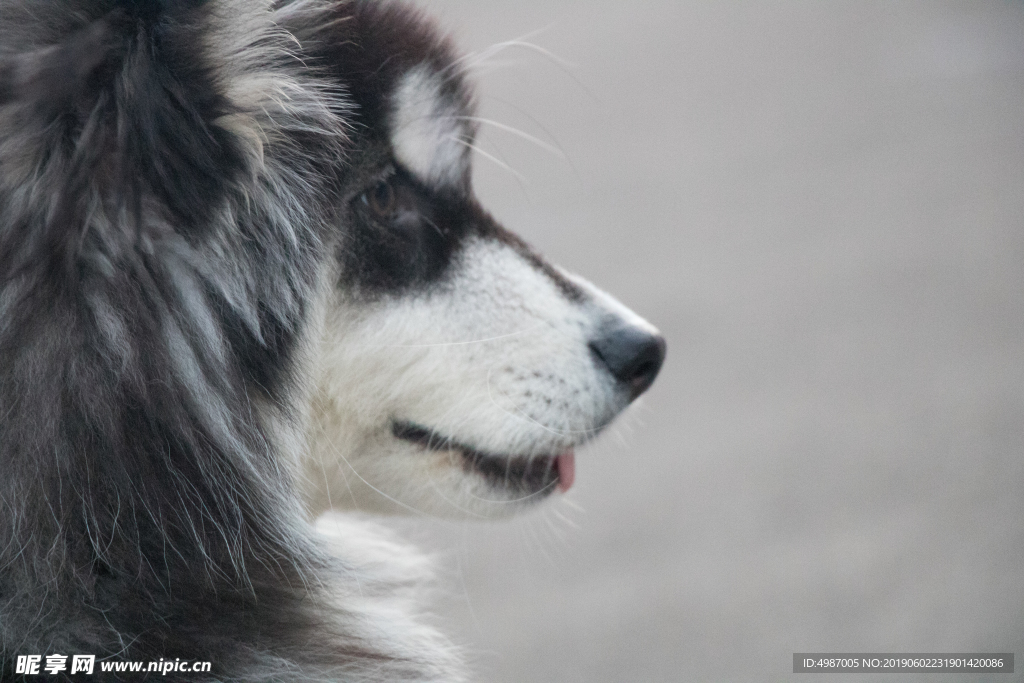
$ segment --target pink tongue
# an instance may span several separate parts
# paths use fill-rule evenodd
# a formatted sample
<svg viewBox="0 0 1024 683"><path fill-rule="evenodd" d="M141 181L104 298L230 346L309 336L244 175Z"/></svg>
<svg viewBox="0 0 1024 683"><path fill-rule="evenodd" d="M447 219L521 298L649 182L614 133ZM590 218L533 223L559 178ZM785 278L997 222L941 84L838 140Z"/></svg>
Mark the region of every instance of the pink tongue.
<svg viewBox="0 0 1024 683"><path fill-rule="evenodd" d="M558 489L563 492L568 491L574 482L575 474L575 458L573 449L570 449L557 456L556 461L559 478Z"/></svg>

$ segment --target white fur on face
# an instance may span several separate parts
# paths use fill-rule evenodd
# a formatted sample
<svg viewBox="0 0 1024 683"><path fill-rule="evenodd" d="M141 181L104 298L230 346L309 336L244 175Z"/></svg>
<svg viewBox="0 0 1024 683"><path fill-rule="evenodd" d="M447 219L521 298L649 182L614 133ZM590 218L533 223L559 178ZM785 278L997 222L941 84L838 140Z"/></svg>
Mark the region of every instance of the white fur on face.
<svg viewBox="0 0 1024 683"><path fill-rule="evenodd" d="M523 503L543 496L522 494L512 486L495 485L478 472L466 468L460 450L433 451L398 438L391 433L394 422L413 422L473 449L496 455L550 457L589 439L627 405L629 399L591 355L587 344L610 318L634 322L619 313L629 310L589 285L587 302L571 302L550 278L505 243L475 237L464 246L452 268L452 277L435 291L366 305L350 301L339 291L329 314L316 374L320 383L313 405L312 447L304 465L315 511L348 507L393 511L411 510L446 515L498 516L515 512Z"/></svg>
<svg viewBox="0 0 1024 683"><path fill-rule="evenodd" d="M407 72L401 79L392 98L392 112L390 120L391 142L396 159L430 187L457 186L466 177L472 133L471 128L462 113L460 104L445 98L442 92L442 76L428 69L427 65L420 65Z"/></svg>
<svg viewBox="0 0 1024 683"><path fill-rule="evenodd" d="M357 508L380 511L410 511L449 516L503 516L542 498L557 484L556 457L593 436L629 404L630 395L592 351L589 343L611 327L632 326L654 332L654 328L609 296L583 280L567 274L583 294L573 299L537 264L497 237L473 236L461 245L442 280L422 290L366 301L336 288L331 292L319 351L308 369L316 384L310 404L310 446L302 461L302 475L313 515L331 508ZM443 77L423 64L410 69L399 81L392 98L389 119L391 150L395 160L429 189L460 188L467 178L472 132L459 97L443 92ZM526 461L543 467L541 476L524 485L521 466ZM406 425L431 436L428 443L395 435ZM489 476L473 466L473 457L484 454L490 466Z"/></svg>

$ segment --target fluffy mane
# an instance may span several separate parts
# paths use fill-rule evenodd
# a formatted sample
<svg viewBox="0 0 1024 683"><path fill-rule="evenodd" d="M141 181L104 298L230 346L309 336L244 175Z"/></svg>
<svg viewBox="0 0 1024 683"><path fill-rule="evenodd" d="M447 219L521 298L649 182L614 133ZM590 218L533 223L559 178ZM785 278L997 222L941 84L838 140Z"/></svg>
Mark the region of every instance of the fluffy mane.
<svg viewBox="0 0 1024 683"><path fill-rule="evenodd" d="M325 86L288 26L316 26L327 16L343 21L348 3L241 1L21 0L0 4L0 473L0 678L13 681L16 655L80 652L114 660L188 659L214 662L210 680L265 681L370 680L458 680L456 659L433 631L383 605L388 593L366 563L332 559L319 549L291 478L287 435L302 422L291 396L303 389L287 379L308 320L307 303L321 281L334 239L333 199L352 130L350 99L338 88ZM375 603L339 600L361 581L383 597ZM171 674L165 680L198 680L195 674Z"/></svg>

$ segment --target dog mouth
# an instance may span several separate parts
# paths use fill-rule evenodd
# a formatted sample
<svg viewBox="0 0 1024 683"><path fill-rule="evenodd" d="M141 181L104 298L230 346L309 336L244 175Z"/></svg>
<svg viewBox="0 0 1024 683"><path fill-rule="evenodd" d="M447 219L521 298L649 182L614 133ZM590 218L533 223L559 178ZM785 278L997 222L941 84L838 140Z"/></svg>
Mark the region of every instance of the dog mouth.
<svg viewBox="0 0 1024 683"><path fill-rule="evenodd" d="M575 459L572 447L554 455L523 456L494 454L481 451L457 442L430 429L408 421L393 421L392 434L397 438L417 445L427 450L436 452L455 451L461 456L463 470L481 475L495 488L512 489L527 495L549 495L555 488L565 493L572 486L575 475Z"/></svg>

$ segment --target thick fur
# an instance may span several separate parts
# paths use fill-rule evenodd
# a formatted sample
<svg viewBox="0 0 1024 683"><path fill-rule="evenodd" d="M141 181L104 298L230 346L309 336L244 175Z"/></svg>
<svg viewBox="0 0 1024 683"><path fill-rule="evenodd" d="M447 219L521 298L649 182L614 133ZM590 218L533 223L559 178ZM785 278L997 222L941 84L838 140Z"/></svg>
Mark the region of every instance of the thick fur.
<svg viewBox="0 0 1024 683"><path fill-rule="evenodd" d="M663 342L645 342L654 360L628 383L608 350L611 329L655 337L653 328L587 283L553 268L493 221L472 199L469 164L475 121L459 58L425 19L402 5L338 0L0 0L0 520L0 677L12 681L18 654L82 653L119 661L209 660L216 681L456 681L464 678L458 657L439 635L417 618L422 562L368 522L333 517L329 541L310 521L329 508L412 509L449 514L500 515L546 495L565 475L568 450L594 435L648 385L661 362ZM195 674L171 674L165 680L200 680Z"/></svg>

